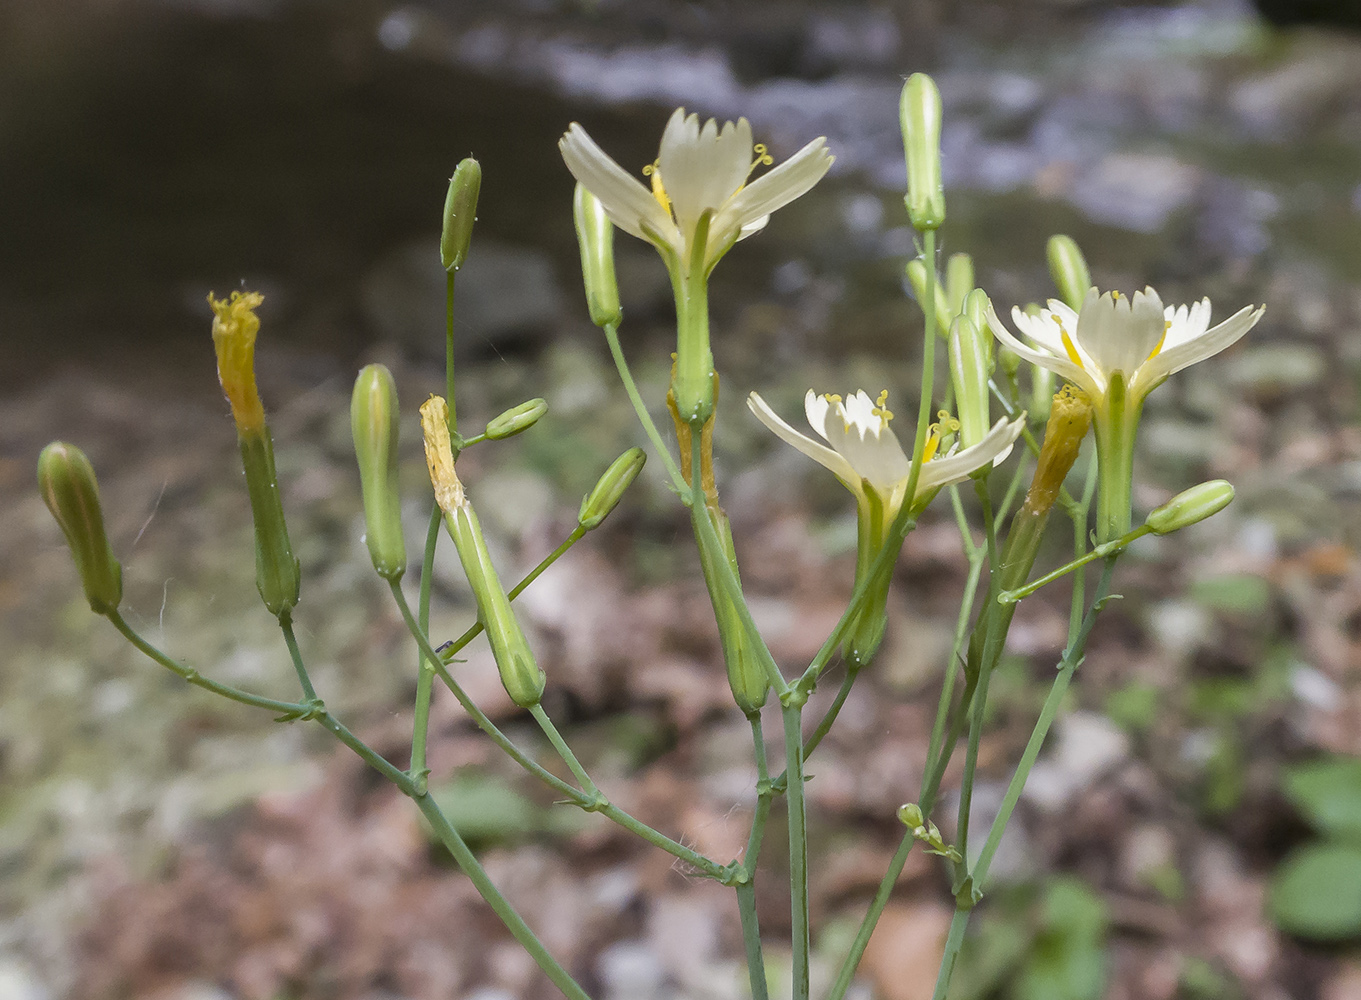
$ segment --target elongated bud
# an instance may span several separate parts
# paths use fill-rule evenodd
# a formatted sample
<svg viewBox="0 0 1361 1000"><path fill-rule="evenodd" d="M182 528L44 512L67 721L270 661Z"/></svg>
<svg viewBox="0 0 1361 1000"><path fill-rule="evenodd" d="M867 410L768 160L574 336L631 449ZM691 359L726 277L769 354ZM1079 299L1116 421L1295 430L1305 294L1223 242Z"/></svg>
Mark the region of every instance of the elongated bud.
<svg viewBox="0 0 1361 1000"><path fill-rule="evenodd" d="M1027 494L1024 510L1034 513L1047 512L1057 499L1061 487L1078 456L1079 450L1090 426L1093 412L1092 402L1085 392L1069 383L1052 397L1044 436L1031 486Z"/></svg>
<svg viewBox="0 0 1361 1000"><path fill-rule="evenodd" d="M1089 269L1083 256L1075 241L1067 235L1053 235L1047 243L1047 258L1052 279L1059 290L1062 300L1074 310L1079 312L1091 284Z"/></svg>
<svg viewBox="0 0 1361 1000"><path fill-rule="evenodd" d="M981 441L989 432L988 357L983 335L967 316L961 315L953 322L949 342L949 365L957 402L961 448L968 448Z"/></svg>
<svg viewBox="0 0 1361 1000"><path fill-rule="evenodd" d="M479 618L486 632L503 686L514 702L521 707L529 708L539 703L546 683L545 675L538 666L493 565L478 518L456 474L447 422L447 404L442 397L432 395L420 409L427 462L436 499L478 606Z"/></svg>
<svg viewBox="0 0 1361 1000"><path fill-rule="evenodd" d="M719 630L720 642L731 692L739 709L749 717L758 712L765 704L769 691L768 678L761 660L753 649L751 639L739 612L723 583L720 566L726 561L735 579L740 579L728 518L719 505L706 503L702 516L709 516L714 526L719 548L714 548L707 533L697 533L701 566Z"/></svg>
<svg viewBox="0 0 1361 1000"><path fill-rule="evenodd" d="M969 319L980 333L986 353L988 374L991 374L995 365L993 346L995 339L991 332L986 313L990 304L987 294L981 289L975 288L966 296L960 312Z"/></svg>
<svg viewBox="0 0 1361 1000"><path fill-rule="evenodd" d="M589 312L593 323L601 327L617 327L622 320L622 311L615 272L613 249L613 226L599 200L578 182L575 189L573 207L575 225L578 237L584 284Z"/></svg>
<svg viewBox="0 0 1361 1000"><path fill-rule="evenodd" d="M469 156L459 163L451 179L444 208L440 248L441 261L446 271L457 271L462 265L467 256L474 226L481 181L481 170L479 162Z"/></svg>
<svg viewBox="0 0 1361 1000"><path fill-rule="evenodd" d="M1161 535L1176 531L1214 515L1228 506L1235 496L1234 487L1224 479L1205 482L1184 491L1150 513L1145 522L1154 533Z"/></svg>
<svg viewBox="0 0 1361 1000"><path fill-rule="evenodd" d="M548 406L543 398L536 398L524 402L501 413L486 425L485 435L488 439L499 440L514 436L530 428L547 412Z"/></svg>
<svg viewBox="0 0 1361 1000"><path fill-rule="evenodd" d="M946 291L941 282L937 280L934 284L934 295L935 317L937 333L942 337L948 337L951 324L955 314L951 309ZM927 289L927 264L919 257L908 262L904 269L914 294L922 308L925 309Z"/></svg>
<svg viewBox="0 0 1361 1000"><path fill-rule="evenodd" d="M397 470L398 434L398 400L394 380L389 370L381 364L371 364L360 370L354 386L351 403L351 421L353 441L360 474L366 527L365 539L375 569L379 575L391 581L399 580L404 573L406 561Z"/></svg>
<svg viewBox="0 0 1361 1000"><path fill-rule="evenodd" d="M268 610L283 622L290 616L300 594L300 566L291 549L277 479L272 441L256 386L254 367L254 347L260 324L254 312L264 299L259 293L237 291L225 300L215 300L210 293L208 300L214 312L213 336L217 353L220 381L233 413L252 512L255 535L257 588Z"/></svg>
<svg viewBox="0 0 1361 1000"><path fill-rule="evenodd" d="M116 609L121 601L121 566L114 556L106 536L95 473L82 449L63 442L52 442L43 449L38 460L38 480L43 499L66 537L90 606L96 613L105 614Z"/></svg>
<svg viewBox="0 0 1361 1000"><path fill-rule="evenodd" d="M952 315L957 315L963 311L966 297L975 290L974 283L975 278L972 257L966 253L960 252L953 254L948 258L946 272L946 291Z"/></svg>
<svg viewBox="0 0 1361 1000"><path fill-rule="evenodd" d="M942 108L939 92L931 76L916 72L905 82L900 101L900 120L905 150L908 182L908 192L905 200L911 224L920 231L938 229L945 219L945 204L940 161L940 139Z"/></svg>
<svg viewBox="0 0 1361 1000"><path fill-rule="evenodd" d="M608 468L592 489L583 499L579 512L578 523L584 530L592 530L599 526L620 501L624 493L642 469L646 460L646 455L642 448L634 447L621 454Z"/></svg>

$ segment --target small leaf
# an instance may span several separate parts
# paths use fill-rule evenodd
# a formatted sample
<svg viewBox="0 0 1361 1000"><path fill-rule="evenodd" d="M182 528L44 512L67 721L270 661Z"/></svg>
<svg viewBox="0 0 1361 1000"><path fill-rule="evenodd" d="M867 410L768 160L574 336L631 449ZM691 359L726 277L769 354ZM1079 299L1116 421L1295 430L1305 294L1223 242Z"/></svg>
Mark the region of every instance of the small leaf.
<svg viewBox="0 0 1361 1000"><path fill-rule="evenodd" d="M1268 910L1276 925L1288 933L1307 939L1329 941L1351 938L1361 933L1361 848L1335 843L1305 845L1291 854L1274 873L1270 889Z"/></svg>
<svg viewBox="0 0 1361 1000"><path fill-rule="evenodd" d="M1361 759L1348 757L1328 757L1290 768L1285 775L1284 790L1291 801L1312 824L1322 831L1337 836L1361 839Z"/></svg>

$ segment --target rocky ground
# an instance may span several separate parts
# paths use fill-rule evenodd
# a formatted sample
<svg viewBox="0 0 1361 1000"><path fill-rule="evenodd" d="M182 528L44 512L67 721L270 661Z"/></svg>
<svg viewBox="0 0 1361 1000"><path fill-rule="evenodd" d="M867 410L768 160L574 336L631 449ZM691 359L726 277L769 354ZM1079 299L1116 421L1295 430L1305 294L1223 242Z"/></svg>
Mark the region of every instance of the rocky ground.
<svg viewBox="0 0 1361 1000"><path fill-rule="evenodd" d="M975 253L981 283L1001 306L1047 296L1042 240L1056 230L1079 237L1102 287L1154 285L1173 302L1210 294L1218 314L1264 300L1268 315L1245 343L1157 391L1144 418L1136 510L1210 475L1233 479L1239 499L1215 520L1133 552L996 868L959 995L1345 999L1361 995L1355 937L1320 945L1280 931L1267 911L1268 886L1284 858L1318 838L1282 776L1323 753L1361 754L1361 435L1354 423L1361 352L1361 43L1323 28L1271 34L1231 3L1129 9L1037 3L1025 24L970 6L795 8L784 34L698 7L644 6L626 16L600 6L359 6L320 27L290 6L128 15L150 51L184 52L214 36L256 71L227 75L233 56L207 63L219 104L177 76L190 107L243 110L226 144L169 126L184 116L153 75L112 87L116 73L52 89L45 117L4 105L5 168L26 253L6 256L0 409L0 625L8 646L0 679L0 998L510 998L554 995L423 830L415 810L321 732L213 699L146 662L89 612L32 478L37 449L56 436L81 444L99 470L112 541L125 566L128 620L209 675L284 699L296 693L282 642L254 592L249 521L231 427L215 383L202 296L248 275L269 294L259 357L286 505L305 576L298 631L319 689L338 716L396 762L409 751L414 654L365 555L346 413L352 371L368 359L391 364L406 404L403 471L414 549L427 515L414 405L443 381L428 332L441 323L429 218L462 140L405 140L396 106L477 129L488 183L460 309L461 417L474 425L528 396L546 396L550 416L518 440L472 449L462 463L506 577L530 568L572 528L579 498L615 453L641 440L573 284L572 236L551 138L574 116L641 164L671 103L748 116L781 154L825 131L841 160L837 174L724 261L714 280L716 349L723 376L718 477L758 616L782 665L806 663L838 616L852 577L855 522L843 489L749 419L741 400L753 388L793 415L805 389L888 388L910 399L919 316L896 277L911 244L900 211L894 75L930 59L947 101L948 249ZM652 468L617 513L524 594L519 606L550 679L549 709L609 796L670 835L724 860L740 852L753 800L749 734L730 702L684 517ZM732 897L596 818L572 815L500 758L446 697L432 721L431 777L508 896L594 996L741 997L740 940ZM966 564L943 507L911 536L898 571L888 642L816 756L810 786L816 976L827 981L901 835L893 810L914 795ZM1045 593L1019 610L982 752L980 801L1001 796L1065 641L1066 599ZM949 909L948 878L933 858L914 854L864 960L859 997L929 997ZM667 286L649 250L620 242L629 349L648 398L659 400L667 368ZM327 173L288 142L327 93L315 134L363 136L386 116L392 133L356 145L355 163L404 162L407 174ZM758 889L772 971L788 958L778 806ZM480 703L518 739L547 752L502 692L484 647L459 668ZM260 76L323 81L274 126L247 129ZM451 553L440 555L433 634L456 636L473 617ZM77 155L57 140L75 103L108 157ZM290 44L323 52L313 76L264 73L296 55ZM1103 968L1104 992L1054 986L1059 970ZM60 266L62 245L81 248L80 287ZM59 235L88 218L98 252ZM430 95L475 80L478 100ZM230 207L215 233L205 198ZM24 81L57 72L33 57Z"/></svg>

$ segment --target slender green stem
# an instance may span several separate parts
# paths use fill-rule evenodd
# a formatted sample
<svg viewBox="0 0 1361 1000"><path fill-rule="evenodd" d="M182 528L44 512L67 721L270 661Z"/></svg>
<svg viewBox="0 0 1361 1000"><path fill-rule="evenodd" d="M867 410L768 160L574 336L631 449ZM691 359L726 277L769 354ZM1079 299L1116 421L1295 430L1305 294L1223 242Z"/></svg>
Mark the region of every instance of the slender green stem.
<svg viewBox="0 0 1361 1000"><path fill-rule="evenodd" d="M418 657L417 687L414 708L410 773L420 792L424 793L428 781L427 752L429 717L434 675L434 663L421 651ZM443 511L433 505L428 527L423 555L418 597L417 613L418 631L428 637L433 566Z"/></svg>
<svg viewBox="0 0 1361 1000"><path fill-rule="evenodd" d="M756 807L746 849L743 856L743 863L748 875L754 878L756 866L774 793L769 777L768 765L761 720L759 713L753 713L749 718L752 729L754 754L758 774Z"/></svg>
<svg viewBox="0 0 1361 1000"><path fill-rule="evenodd" d="M991 673L997 657L991 654L987 647L990 642L1000 650L1002 637L996 633L1004 632L1006 626L999 621L991 599L984 609L984 620L988 627L983 660L971 706L968 741L961 785L956 838L956 843L960 853L966 857L973 787ZM985 478L975 479L975 486L982 508L990 568L989 599L997 590L998 564L996 553L996 526Z"/></svg>
<svg viewBox="0 0 1361 1000"><path fill-rule="evenodd" d="M869 909L858 930L857 935L828 995L828 1000L842 1000L848 989L881 913L885 907L915 843L916 842L909 830L903 837L887 870L877 889ZM924 801L922 806L924 814L929 811Z"/></svg>
<svg viewBox="0 0 1361 1000"><path fill-rule="evenodd" d="M1082 660L1087 639L1108 593L1117 555L1107 557L1091 606L1084 617L1078 633L1074 636L1059 663L1058 672L1024 752L1014 772L1001 806L973 871L975 889L981 889L1006 826L1024 788L1026 781L1059 708L1073 674Z"/></svg>
<svg viewBox="0 0 1361 1000"><path fill-rule="evenodd" d="M592 806L590 811L595 811L691 867L694 872L716 880L725 885L736 885L744 874L739 862L723 865L677 842L644 823L600 796L598 800L601 804Z"/></svg>
<svg viewBox="0 0 1361 1000"><path fill-rule="evenodd" d="M448 425L451 437L454 442L458 442L455 387L454 299L456 271L449 270L446 277L446 400L448 408Z"/></svg>
<svg viewBox="0 0 1361 1000"><path fill-rule="evenodd" d="M750 987L753 1000L768 1000L768 987L759 929L759 921L756 905L754 884L749 881L737 884L736 890L748 970Z"/></svg>
<svg viewBox="0 0 1361 1000"><path fill-rule="evenodd" d="M587 533L587 529L578 526L565 540L512 588L507 594L508 599L513 601L549 567ZM484 630L483 624L478 620L456 639L444 645L440 658L441 664L448 664L464 648Z"/></svg>
<svg viewBox="0 0 1361 1000"><path fill-rule="evenodd" d="M532 716L548 738L555 751L571 771L584 792L593 799L601 798L600 792L543 708L541 703L533 706L529 709Z"/></svg>
<svg viewBox="0 0 1361 1000"><path fill-rule="evenodd" d="M362 741L328 711L318 703L318 708L310 714L319 724L395 785L407 796L415 796L415 786L408 774L392 764Z"/></svg>
<svg viewBox="0 0 1361 1000"><path fill-rule="evenodd" d="M645 431L663 462L676 492L684 493L689 489L675 461L650 415L633 378L619 342L616 325L610 324L603 328L616 366L629 399Z"/></svg>
<svg viewBox="0 0 1361 1000"><path fill-rule="evenodd" d="M134 646L151 659L170 670L188 683L242 704L266 709L290 719L305 718L313 706L306 703L291 702L262 697L202 676L197 670L170 657L148 642L129 625L118 610L114 609L106 614L110 622Z"/></svg>
<svg viewBox="0 0 1361 1000"><path fill-rule="evenodd" d="M1076 559L1020 588L1002 591L997 598L1003 603L1014 603L1034 593L1043 587L1099 558L1108 557L1122 550L1135 540L1152 532L1152 528L1144 524L1119 538L1100 544Z"/></svg>
<svg viewBox="0 0 1361 1000"><path fill-rule="evenodd" d="M925 318L925 331L918 417L911 464L905 491L905 505L911 507L924 458L924 453L928 431L931 422L936 340L935 331L935 288L937 280L935 265L935 231L929 229L922 232L926 277L923 307Z"/></svg>
<svg viewBox="0 0 1361 1000"><path fill-rule="evenodd" d="M279 622L291 659L298 677L305 701L311 703L319 700L301 655L292 624L291 615L286 614L280 617Z"/></svg>
<svg viewBox="0 0 1361 1000"><path fill-rule="evenodd" d="M808 1000L810 991L809 953L810 949L809 907L807 874L806 809L804 794L803 750L801 729L802 703L794 698L782 707L786 756L788 827L790 848L792 977L794 1000Z"/></svg>
<svg viewBox="0 0 1361 1000"><path fill-rule="evenodd" d="M934 993L933 1000L945 1000L956 960L963 943L963 939L971 909L960 906L956 910L951 923Z"/></svg>
<svg viewBox="0 0 1361 1000"><path fill-rule="evenodd" d="M495 886L466 843L430 797L424 795L415 797L416 802L437 836L489 905L520 944L531 956L554 984L571 1000L589 1000L589 996L582 988L553 957L512 906Z"/></svg>
<svg viewBox="0 0 1361 1000"><path fill-rule="evenodd" d="M447 670L430 644L427 634L419 629L399 584L395 581L391 583L392 593L408 629L420 648L426 660L432 663L436 672L472 719L508 756L557 792L579 806L590 802L589 797L547 770L518 747L481 711Z"/></svg>
<svg viewBox="0 0 1361 1000"><path fill-rule="evenodd" d="M929 774L933 772L942 749L942 744L953 698L953 691L959 672L959 665L968 633L969 618L974 604L986 553L985 547L975 546L969 556L969 569L956 626L949 659L945 670L943 684L926 757L925 773Z"/></svg>
<svg viewBox="0 0 1361 1000"><path fill-rule="evenodd" d="M804 743L803 758L806 763L814 750L831 729L853 686L857 673L848 670L831 705L825 713L815 729Z"/></svg>

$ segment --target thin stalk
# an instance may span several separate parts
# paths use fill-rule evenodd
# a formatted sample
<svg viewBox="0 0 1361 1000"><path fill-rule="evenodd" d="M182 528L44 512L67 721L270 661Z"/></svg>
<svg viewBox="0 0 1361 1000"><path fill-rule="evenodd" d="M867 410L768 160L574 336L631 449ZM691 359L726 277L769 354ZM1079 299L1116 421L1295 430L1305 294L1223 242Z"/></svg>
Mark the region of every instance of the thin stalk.
<svg viewBox="0 0 1361 1000"><path fill-rule="evenodd" d="M977 545L969 555L969 569L944 680L930 739L926 760L925 773L932 773L942 748L942 744L953 698L953 691L959 672L958 666L968 634L969 618L980 582L986 549Z"/></svg>
<svg viewBox="0 0 1361 1000"><path fill-rule="evenodd" d="M362 741L328 711L318 703L319 708L311 715L319 724L395 785L407 796L416 796L415 787L409 775L392 764Z"/></svg>
<svg viewBox="0 0 1361 1000"><path fill-rule="evenodd" d="M319 700L301 655L294 631L290 615L280 616L279 622L291 659L298 677L305 701L311 703Z"/></svg>
<svg viewBox="0 0 1361 1000"><path fill-rule="evenodd" d="M1008 821L1017 803L1046 736L1055 718L1072 677L1083 658L1086 641L1108 593L1117 556L1108 556L1091 605L1084 617L1078 632L1073 638L1060 661L1057 675L1026 747L1018 764L973 872L974 888L981 888Z"/></svg>
<svg viewBox="0 0 1361 1000"><path fill-rule="evenodd" d="M110 622L133 646L150 658L191 684L239 703L269 710L291 720L307 717L314 706L306 703L291 702L262 697L202 676L197 670L170 657L148 642L129 625L118 610L114 609L106 614Z"/></svg>
<svg viewBox="0 0 1361 1000"><path fill-rule="evenodd" d="M970 912L969 908L957 907L951 923L934 993L933 1000L945 1000L956 960L960 951Z"/></svg>
<svg viewBox="0 0 1361 1000"><path fill-rule="evenodd" d="M752 729L754 753L758 774L756 807L747 845L743 855L743 863L748 875L753 878L774 793L768 772L768 764L761 721L759 713L753 713L749 718Z"/></svg>
<svg viewBox="0 0 1361 1000"><path fill-rule="evenodd" d="M877 889L868 912L862 921L850 950L828 995L828 1000L843 1000L882 911L885 907L916 841L909 830L903 837L887 870ZM923 801L922 806L924 814L929 810Z"/></svg>
<svg viewBox="0 0 1361 1000"><path fill-rule="evenodd" d="M804 743L803 758L806 763L814 750L828 733L833 725L851 690L856 678L856 673L848 670L833 701L815 729Z"/></svg>
<svg viewBox="0 0 1361 1000"><path fill-rule="evenodd" d="M572 772L584 792L593 799L602 799L600 792L543 708L541 703L533 706L528 710L542 730L559 756Z"/></svg>
<svg viewBox="0 0 1361 1000"><path fill-rule="evenodd" d="M422 651L418 657L417 687L414 708L410 773L420 792L424 793L428 782L427 749L429 717L434 675L434 664ZM438 506L432 506L423 555L418 597L417 617L419 633L428 636L433 565L443 513Z"/></svg>
<svg viewBox="0 0 1361 1000"><path fill-rule="evenodd" d="M611 324L603 328L616 366L629 399L645 431L663 462L675 490L680 493L686 492L688 487L676 463L649 413L632 376L618 339L617 325Z"/></svg>
<svg viewBox="0 0 1361 1000"><path fill-rule="evenodd" d="M454 299L456 270L449 270L446 275L446 391L445 396L448 408L448 426L452 442L458 442L455 390Z"/></svg>
<svg viewBox="0 0 1361 1000"><path fill-rule="evenodd" d="M578 526L565 540L512 588L507 594L508 599L513 601L549 567L587 533L587 529ZM461 636L445 645L440 657L441 664L448 664L464 648L484 630L483 624L479 621L468 628Z"/></svg>
<svg viewBox="0 0 1361 1000"><path fill-rule="evenodd" d="M739 862L723 865L664 835L608 801L602 796L598 799L601 804L590 809L609 819L689 866L697 873L716 880L725 885L736 885L743 875Z"/></svg>
<svg viewBox="0 0 1361 1000"><path fill-rule="evenodd" d="M768 988L759 929L759 919L757 914L754 885L749 881L737 884L736 891L749 976L749 982L753 1000L768 1000Z"/></svg>
<svg viewBox="0 0 1361 1000"><path fill-rule="evenodd" d="M1139 538L1152 532L1152 528L1146 525L1141 525L1120 538L1097 545L1089 551L1061 567L1017 589L1003 591L998 596L998 600L1004 603L1015 603L1062 577L1100 558L1105 558L1117 553Z"/></svg>
<svg viewBox="0 0 1361 1000"><path fill-rule="evenodd" d="M935 331L935 288L937 280L935 269L935 231L928 229L922 233L926 275L923 308L925 316L925 329L923 363L920 391L918 416L911 463L905 491L905 505L910 506L913 500L922 465L929 426L931 422L936 338Z"/></svg>
<svg viewBox="0 0 1361 1000"><path fill-rule="evenodd" d="M428 794L414 799L436 834L488 904L523 948L527 951L554 984L571 1000L590 1000L589 996L550 953L509 902L495 886L468 846Z"/></svg>
<svg viewBox="0 0 1361 1000"><path fill-rule="evenodd" d="M531 758L515 744L481 711L447 670L430 644L427 634L419 629L399 584L392 581L391 589L407 627L427 660L433 664L436 672L476 724L510 757L522 767L578 806L586 805L591 800L577 789L550 772Z"/></svg>
<svg viewBox="0 0 1361 1000"><path fill-rule="evenodd" d="M809 966L810 938L807 872L806 811L804 795L803 750L801 735L802 704L793 699L790 704L782 705L786 758L788 826L790 851L791 905L791 931L793 1000L808 1000L810 992L810 970Z"/></svg>

